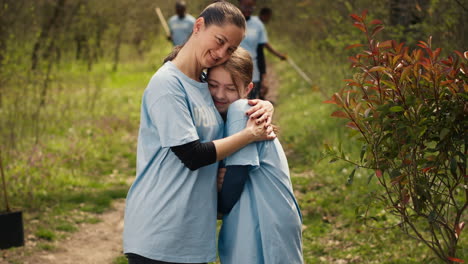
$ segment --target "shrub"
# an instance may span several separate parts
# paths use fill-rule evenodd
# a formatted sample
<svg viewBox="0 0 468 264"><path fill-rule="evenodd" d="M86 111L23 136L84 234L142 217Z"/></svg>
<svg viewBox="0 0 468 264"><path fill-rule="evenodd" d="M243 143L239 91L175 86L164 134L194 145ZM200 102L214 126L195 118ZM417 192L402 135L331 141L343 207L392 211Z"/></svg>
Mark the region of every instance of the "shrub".
<svg viewBox="0 0 468 264"><path fill-rule="evenodd" d="M353 25L366 35L366 44L354 44L347 47L365 49L350 58L352 68L357 71L351 79L345 79L347 85L325 102L335 104L340 108L331 116L348 119L347 126L354 131L354 135L362 144L360 159L356 161L347 158L344 154L329 147L326 152L334 161L339 159L347 161L355 166L347 181L352 182L356 170L362 168L375 170L370 179L376 178L382 187L374 198L384 204L385 212L397 216L399 228L412 237L421 241L446 263L463 262L456 257L457 244L464 226L462 217L468 205L468 180L466 170L467 136L466 138L468 103L467 66L468 52L463 53L456 51L446 58L440 58L441 49L432 47L431 38L426 42L420 41L417 48L411 50L402 43L390 40L380 42L375 38L376 34L384 28L381 21L374 20L367 24L365 11L360 15L352 15Z"/></svg>

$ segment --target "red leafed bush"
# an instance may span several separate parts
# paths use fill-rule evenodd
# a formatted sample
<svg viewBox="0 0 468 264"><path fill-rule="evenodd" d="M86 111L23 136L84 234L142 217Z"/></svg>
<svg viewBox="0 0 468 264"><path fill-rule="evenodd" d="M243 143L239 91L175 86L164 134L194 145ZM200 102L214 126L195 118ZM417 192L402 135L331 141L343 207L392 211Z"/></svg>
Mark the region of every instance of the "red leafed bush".
<svg viewBox="0 0 468 264"><path fill-rule="evenodd" d="M458 242L465 224L463 217L468 205L468 179L466 168L468 116L467 73L468 52L454 51L449 57L441 58L441 49L432 47L430 37L427 42L420 41L417 48L411 50L403 43L398 43L392 40L378 41L375 37L378 32L384 29L381 21L374 20L367 24L365 12L360 15L351 15L355 27L362 31L366 38L365 44L353 44L346 48L361 49L356 55L349 58L352 68L356 71L352 78L345 80L346 86L332 96L326 103L336 104L339 109L331 115L335 117L348 119L347 127L355 131L356 137L363 143L359 161L353 161L345 158L343 154L329 148L327 152L334 160L341 159L356 165L348 180L352 182L356 169L365 168L374 170L376 180L381 184L380 193L375 197L385 204L386 212L399 217L399 225L404 232L421 241L446 263L463 262L456 256Z"/></svg>

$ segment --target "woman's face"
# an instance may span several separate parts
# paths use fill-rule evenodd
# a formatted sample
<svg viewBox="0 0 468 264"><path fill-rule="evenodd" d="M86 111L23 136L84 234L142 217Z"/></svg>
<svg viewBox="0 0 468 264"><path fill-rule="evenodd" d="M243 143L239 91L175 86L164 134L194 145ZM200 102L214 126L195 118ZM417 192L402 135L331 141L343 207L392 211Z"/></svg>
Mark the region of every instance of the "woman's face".
<svg viewBox="0 0 468 264"><path fill-rule="evenodd" d="M237 87L235 83L232 81L231 74L222 66L218 66L210 69L208 77L208 85L214 104L218 111L222 114L226 113L230 104L235 101L241 98L239 91L244 91L246 87Z"/></svg>
<svg viewBox="0 0 468 264"><path fill-rule="evenodd" d="M194 27L194 33L200 43L197 54L198 63L204 68L210 68L223 63L228 60L231 54L236 50L243 38L245 31L242 29L232 24L227 23L223 26L211 25L208 27L205 26L203 18L198 18Z"/></svg>

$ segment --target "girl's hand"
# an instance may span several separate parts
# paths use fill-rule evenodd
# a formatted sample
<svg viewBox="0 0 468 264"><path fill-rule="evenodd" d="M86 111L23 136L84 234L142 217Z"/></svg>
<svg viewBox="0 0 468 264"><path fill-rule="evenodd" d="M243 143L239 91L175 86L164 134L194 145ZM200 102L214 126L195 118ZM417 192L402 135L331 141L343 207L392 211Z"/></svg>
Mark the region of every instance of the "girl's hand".
<svg viewBox="0 0 468 264"><path fill-rule="evenodd" d="M218 169L217 182L217 191L220 192L222 187L222 185L224 181L224 177L226 172L226 168L220 168Z"/></svg>
<svg viewBox="0 0 468 264"><path fill-rule="evenodd" d="M252 136L253 141L257 141L272 140L276 138L276 134L273 131L273 127L270 125L265 125L265 122L258 123L256 119L249 118L248 122L247 120L246 128L245 128Z"/></svg>
<svg viewBox="0 0 468 264"><path fill-rule="evenodd" d="M263 123L267 127L271 125L272 117L274 112L274 108L272 103L268 101L257 99L251 99L253 100L248 100L249 105L253 105L252 106L246 113L250 118L256 120L258 124Z"/></svg>

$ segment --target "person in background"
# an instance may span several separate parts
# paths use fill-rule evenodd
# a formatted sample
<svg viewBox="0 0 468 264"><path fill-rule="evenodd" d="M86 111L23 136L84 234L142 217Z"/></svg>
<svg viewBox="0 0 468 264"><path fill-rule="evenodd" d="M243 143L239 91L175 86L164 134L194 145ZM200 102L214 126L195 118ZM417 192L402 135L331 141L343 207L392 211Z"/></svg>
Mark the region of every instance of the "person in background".
<svg viewBox="0 0 468 264"><path fill-rule="evenodd" d="M272 47L270 43L267 43L263 45L259 45L257 51L258 61L258 65L262 80L261 85L260 94L259 98L264 100L268 93L269 87L265 77L267 73L266 70L266 64L264 52L264 47L266 47L271 53L275 55L282 60L286 60L287 56L278 52ZM259 12L259 18L264 25L268 24L273 14L272 9L267 7L263 7Z"/></svg>
<svg viewBox="0 0 468 264"><path fill-rule="evenodd" d="M223 214L223 221L219 235L218 252L222 264L256 263L254 264L302 264L302 218L299 207L294 195L290 178L288 164L285 154L279 140L255 142L244 147L225 159L226 170L224 175L218 175L218 186L222 186L218 195L218 212ZM242 48L238 48L227 62L209 69L207 80L211 95L217 109L225 119L225 136L232 135L245 128L248 120L244 113L250 107L245 99L253 86L251 82L253 64L248 52Z"/></svg>
<svg viewBox="0 0 468 264"><path fill-rule="evenodd" d="M189 14L186 13L186 2L181 0L176 2L175 8L176 10L176 15L174 15L168 20L168 24L170 31L170 36L168 37L172 42L174 46L181 45L186 41L192 32L192 30L195 20L195 18Z"/></svg>
<svg viewBox="0 0 468 264"><path fill-rule="evenodd" d="M136 177L127 195L124 220L123 249L130 264L208 263L216 260L217 194L216 186L219 161L246 145L258 140L270 140L275 138L268 124L273 111L271 103L258 100L250 101L254 106L244 113L249 117L249 124L241 132L229 137L224 137L224 123L212 100L206 79L205 70L225 62L238 47L245 33L245 18L237 7L227 2L217 2L206 7L195 21L193 32L183 45L174 47L173 51L149 81L142 98L137 150Z"/></svg>
<svg viewBox="0 0 468 264"><path fill-rule="evenodd" d="M265 26L269 22L272 16L272 9L267 7L263 7L259 12L259 18Z"/></svg>
<svg viewBox="0 0 468 264"><path fill-rule="evenodd" d="M254 0L239 0L239 7L245 18L247 22L247 31L245 37L241 43L241 47L245 48L251 56L254 64L253 77L252 81L253 81L254 86L252 90L249 95L249 98L260 98L260 92L262 80L264 80L265 73L261 74L258 65L258 50L261 46L265 45L273 54L283 60L287 57L278 52L269 45L268 44L268 39L266 30L263 24L258 17L252 15L255 9L256 1Z"/></svg>

